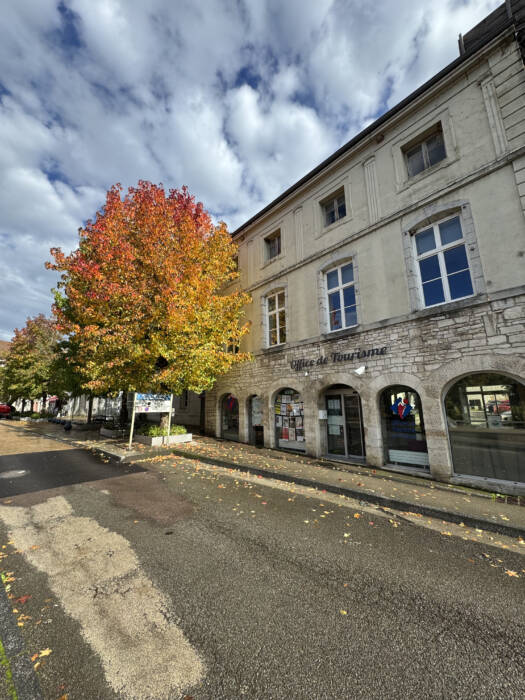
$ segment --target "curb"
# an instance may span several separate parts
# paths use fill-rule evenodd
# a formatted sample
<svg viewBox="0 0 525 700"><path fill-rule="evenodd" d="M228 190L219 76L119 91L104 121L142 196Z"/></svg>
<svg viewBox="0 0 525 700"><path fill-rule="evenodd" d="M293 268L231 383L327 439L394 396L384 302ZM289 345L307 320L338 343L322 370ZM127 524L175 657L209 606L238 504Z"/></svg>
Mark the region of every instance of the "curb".
<svg viewBox="0 0 525 700"><path fill-rule="evenodd" d="M480 518L476 518L466 514L451 512L419 504L403 501L330 484L284 473L280 473L243 464L235 463L218 458L213 458L197 453L188 453L182 450L170 449L171 454L189 459L270 478L289 483L294 483L321 491L345 496L374 505L391 508L400 511L408 511L458 524L462 523L466 526L475 529L477 528L512 537L525 536L525 528L519 528Z"/></svg>

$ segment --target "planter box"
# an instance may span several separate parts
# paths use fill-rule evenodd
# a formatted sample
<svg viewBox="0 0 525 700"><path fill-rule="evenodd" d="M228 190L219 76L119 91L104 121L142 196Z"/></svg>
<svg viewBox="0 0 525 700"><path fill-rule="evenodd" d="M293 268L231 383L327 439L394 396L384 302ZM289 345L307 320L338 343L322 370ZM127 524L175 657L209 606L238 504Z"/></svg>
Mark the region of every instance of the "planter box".
<svg viewBox="0 0 525 700"><path fill-rule="evenodd" d="M186 433L184 434L165 436L152 437L140 435L135 436L134 440L138 442L149 446L158 447L164 445L180 444L192 441L192 433Z"/></svg>
<svg viewBox="0 0 525 700"><path fill-rule="evenodd" d="M124 430L122 429L117 430L106 428L100 428L100 435L105 437L114 438L123 437L124 435Z"/></svg>

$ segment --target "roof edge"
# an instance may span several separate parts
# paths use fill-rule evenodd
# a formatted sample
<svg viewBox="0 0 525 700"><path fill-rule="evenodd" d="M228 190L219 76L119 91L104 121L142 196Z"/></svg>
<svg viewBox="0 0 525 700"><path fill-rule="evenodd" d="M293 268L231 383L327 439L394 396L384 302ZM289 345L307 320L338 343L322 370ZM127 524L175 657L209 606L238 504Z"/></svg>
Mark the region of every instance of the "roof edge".
<svg viewBox="0 0 525 700"><path fill-rule="evenodd" d="M382 115L371 124L343 145L318 165L297 181L244 223L231 233L232 238L237 236L289 196L356 145L370 135L377 129L459 66L466 62L514 24L514 19L510 18L505 22L494 27L494 32L486 36L485 40L482 45L477 45L466 51L393 107Z"/></svg>

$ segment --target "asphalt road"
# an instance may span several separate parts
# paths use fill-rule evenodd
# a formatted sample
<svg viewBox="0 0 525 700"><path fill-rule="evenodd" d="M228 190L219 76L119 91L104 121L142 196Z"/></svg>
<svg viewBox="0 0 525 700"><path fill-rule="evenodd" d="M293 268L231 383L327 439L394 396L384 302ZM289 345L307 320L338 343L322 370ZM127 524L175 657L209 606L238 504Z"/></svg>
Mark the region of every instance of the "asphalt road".
<svg viewBox="0 0 525 700"><path fill-rule="evenodd" d="M525 547L509 538L387 512L346 499L180 459L155 459L131 469L51 440L17 433L0 425L0 475L17 470L27 473L0 481L0 565L10 598L0 628L20 637L19 651L6 654L14 669L21 659L32 666L45 699L106 698L278 699L359 698L525 698ZM20 698L32 696L30 677L15 673ZM9 678L4 678L4 697L9 698Z"/></svg>

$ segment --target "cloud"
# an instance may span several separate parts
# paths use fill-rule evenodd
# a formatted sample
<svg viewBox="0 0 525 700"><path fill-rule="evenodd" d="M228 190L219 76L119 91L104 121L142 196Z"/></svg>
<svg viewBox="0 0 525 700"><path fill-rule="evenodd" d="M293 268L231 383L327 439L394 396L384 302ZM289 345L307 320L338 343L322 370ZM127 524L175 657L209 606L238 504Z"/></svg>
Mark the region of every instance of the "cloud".
<svg viewBox="0 0 525 700"><path fill-rule="evenodd" d="M49 291L57 278L42 267L51 246L75 247L77 228L102 205L106 189L119 180L125 187L145 178L172 188L186 184L216 218L224 218L233 230L370 122L457 56L457 33L466 31L500 3L492 0L434 3L429 0L399 0L394 13L386 0L373 4L358 0L320 0L314 4L296 0L209 0L200 4L192 1L144 0L21 0L5 4L0 34L0 273L9 283L9 300L0 313L0 337L8 339L14 327L23 325L26 316L49 311Z"/></svg>

